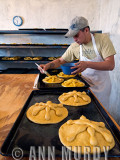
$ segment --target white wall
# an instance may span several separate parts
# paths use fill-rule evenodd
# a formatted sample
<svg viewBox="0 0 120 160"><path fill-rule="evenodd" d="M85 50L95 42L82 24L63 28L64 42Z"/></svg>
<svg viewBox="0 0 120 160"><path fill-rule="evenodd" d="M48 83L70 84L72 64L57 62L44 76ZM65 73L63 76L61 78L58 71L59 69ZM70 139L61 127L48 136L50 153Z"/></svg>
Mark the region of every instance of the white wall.
<svg viewBox="0 0 120 160"><path fill-rule="evenodd" d="M120 106L119 108L120 100L120 73L119 75L120 69L120 64L119 66L120 58L120 0L66 0L0 0L0 30L5 30L23 28L66 28L69 26L70 20L74 18L76 15L79 16L83 16L87 18L91 27L91 30L101 30L104 32L108 32L113 43L115 47L116 53L117 53L115 57L116 65L114 71L110 72L110 74L112 82L112 87L111 102L109 111L116 121L120 124ZM19 27L14 26L12 20L14 16L15 16L18 15L22 17L24 21L23 26Z"/></svg>
<svg viewBox="0 0 120 160"><path fill-rule="evenodd" d="M98 29L99 25L96 21L99 17L99 11L98 13L99 8L99 4L98 4L97 0L91 0L90 2L87 0L38 0L0 0L1 3L0 8L1 13L0 16L0 21L1 21L0 25L0 29L17 29L18 27L13 26L12 20L15 15L19 15L23 17L24 21L23 25L20 28L67 28L70 21L74 16L79 15L84 16L90 20L91 27L95 29Z"/></svg>

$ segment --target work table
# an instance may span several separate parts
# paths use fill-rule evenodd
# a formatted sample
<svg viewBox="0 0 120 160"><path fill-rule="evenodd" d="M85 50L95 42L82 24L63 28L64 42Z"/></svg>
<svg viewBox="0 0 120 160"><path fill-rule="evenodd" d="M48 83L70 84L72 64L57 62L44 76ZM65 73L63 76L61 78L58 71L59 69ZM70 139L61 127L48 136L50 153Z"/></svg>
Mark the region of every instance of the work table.
<svg viewBox="0 0 120 160"><path fill-rule="evenodd" d="M38 74L0 74L0 147L1 147L10 130L18 116L21 110L29 96L33 88L34 81L37 75ZM12 160L14 158L6 157L0 155L0 160L4 160L4 159L8 160ZM108 113L111 118L115 124L118 128L120 131L120 128L113 118L111 117L109 113ZM120 158L109 158L110 160L115 159L120 159ZM23 159L28 159L26 158L25 158Z"/></svg>

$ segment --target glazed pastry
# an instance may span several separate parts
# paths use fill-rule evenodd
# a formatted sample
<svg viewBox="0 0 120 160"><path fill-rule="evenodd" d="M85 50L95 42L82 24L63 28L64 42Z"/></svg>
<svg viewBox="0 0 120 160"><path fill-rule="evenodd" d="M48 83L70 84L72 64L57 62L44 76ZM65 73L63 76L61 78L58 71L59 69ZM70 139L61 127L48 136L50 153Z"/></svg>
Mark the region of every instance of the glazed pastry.
<svg viewBox="0 0 120 160"><path fill-rule="evenodd" d="M25 57L24 60L42 60L42 57Z"/></svg>
<svg viewBox="0 0 120 160"><path fill-rule="evenodd" d="M65 78L69 78L77 76L75 75L67 75L62 72L60 72L61 73L57 74L58 77Z"/></svg>
<svg viewBox="0 0 120 160"><path fill-rule="evenodd" d="M18 56L14 56L16 57L3 57L2 60L19 60L21 58Z"/></svg>
<svg viewBox="0 0 120 160"><path fill-rule="evenodd" d="M84 83L76 79L71 79L64 81L62 84L63 87L84 87L86 85Z"/></svg>
<svg viewBox="0 0 120 160"><path fill-rule="evenodd" d="M24 60L32 60L32 57L25 57Z"/></svg>
<svg viewBox="0 0 120 160"><path fill-rule="evenodd" d="M60 103L67 105L74 106L80 106L89 104L91 102L91 98L87 95L85 91L81 92L78 92L74 90L74 91L66 93L63 93L63 94L59 96L58 101L59 99Z"/></svg>
<svg viewBox="0 0 120 160"><path fill-rule="evenodd" d="M68 112L66 108L61 104L52 103L51 101L47 101L46 103L40 102L41 103L37 103L33 105L27 110L26 115L28 119L35 123L44 124L46 124L57 123L61 121L68 116Z"/></svg>
<svg viewBox="0 0 120 160"><path fill-rule="evenodd" d="M110 131L106 128L104 123L102 122L100 122L92 121L88 119L84 116L83 115L79 118L81 119L73 120L69 120L60 127L59 132L59 136L61 143L69 149L75 152L79 152L84 153L84 148L85 146L89 146L91 150L91 153L94 153L94 147L96 146L100 147L101 152L105 151L103 149L104 146L110 146L110 150L111 149L114 147L115 143L114 139ZM80 145L81 147L81 152L80 149Z"/></svg>
<svg viewBox="0 0 120 160"><path fill-rule="evenodd" d="M57 57L49 57L48 60L53 60L57 59Z"/></svg>
<svg viewBox="0 0 120 160"><path fill-rule="evenodd" d="M55 75L52 76L46 77L43 79L44 84L45 83L60 83L64 81L64 79L60 78Z"/></svg>
<svg viewBox="0 0 120 160"><path fill-rule="evenodd" d="M42 60L42 57L33 57L33 60Z"/></svg>

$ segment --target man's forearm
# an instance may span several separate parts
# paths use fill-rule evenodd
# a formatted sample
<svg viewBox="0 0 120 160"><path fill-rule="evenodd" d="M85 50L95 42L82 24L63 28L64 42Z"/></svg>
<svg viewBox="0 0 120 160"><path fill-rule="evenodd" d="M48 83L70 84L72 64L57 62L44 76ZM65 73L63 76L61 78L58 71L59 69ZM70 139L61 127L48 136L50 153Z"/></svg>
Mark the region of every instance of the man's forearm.
<svg viewBox="0 0 120 160"><path fill-rule="evenodd" d="M114 55L111 56L106 58L104 61L100 62L93 62L87 61L87 68L90 68L98 70L113 70L115 66L114 57Z"/></svg>
<svg viewBox="0 0 120 160"><path fill-rule="evenodd" d="M60 65L64 64L65 62L60 61L60 59L57 59L49 63L49 69L54 69L60 67Z"/></svg>
<svg viewBox="0 0 120 160"><path fill-rule="evenodd" d="M99 70L113 70L114 69L114 65L111 64L104 61L102 62L89 62L88 60L87 64L87 68L89 68Z"/></svg>

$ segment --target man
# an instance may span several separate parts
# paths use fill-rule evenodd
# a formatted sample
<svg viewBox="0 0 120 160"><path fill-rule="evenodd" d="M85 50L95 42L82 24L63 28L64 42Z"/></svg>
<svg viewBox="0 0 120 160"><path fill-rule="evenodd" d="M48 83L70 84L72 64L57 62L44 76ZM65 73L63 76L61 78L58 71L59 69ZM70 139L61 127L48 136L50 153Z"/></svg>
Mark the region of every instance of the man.
<svg viewBox="0 0 120 160"><path fill-rule="evenodd" d="M63 64L68 62L72 62L75 58L79 58L79 63L75 63L75 67L71 67L77 69L71 74L77 74L82 72L82 75L86 81L90 84L91 87L90 87L93 92L104 106L107 108L109 107L109 98L111 90L111 84L108 70L109 71L114 69L115 65L114 59L115 51L114 47L113 47L112 43L106 34L102 34L96 33L94 35L90 33L90 28L87 20L83 17L75 17L72 21L69 29L65 36L66 37L73 37L73 38L75 42L71 44L61 58L59 58L51 62L44 65L42 64L40 65L44 70L53 69L58 67Z"/></svg>

